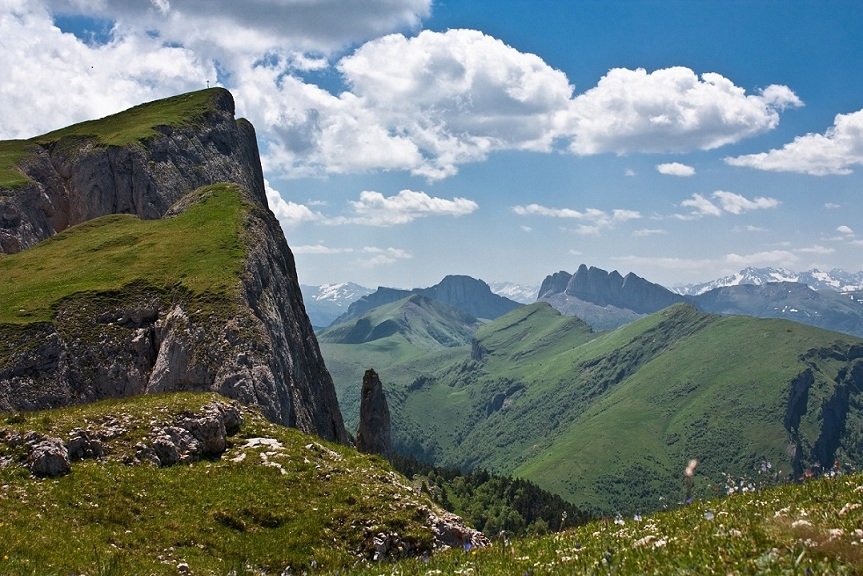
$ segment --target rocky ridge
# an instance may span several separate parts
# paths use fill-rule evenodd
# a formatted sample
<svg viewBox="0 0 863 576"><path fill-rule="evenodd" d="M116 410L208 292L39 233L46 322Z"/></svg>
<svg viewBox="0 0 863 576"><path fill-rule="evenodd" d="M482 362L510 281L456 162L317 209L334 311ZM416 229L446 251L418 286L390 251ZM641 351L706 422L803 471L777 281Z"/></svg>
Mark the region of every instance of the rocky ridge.
<svg viewBox="0 0 863 576"><path fill-rule="evenodd" d="M126 113L134 119L137 108L103 120L72 127L72 136L61 131L31 140L30 153L16 165L28 182L0 192L0 213L4 214L0 242L6 252L21 250L72 225L107 214L130 213L146 219L178 217L221 193L239 196L245 214L240 235L245 252L235 296L192 294L181 285L156 286L143 279L111 292L73 294L56 303L52 321L0 326L0 410L34 410L111 397L177 390L212 390L259 407L274 421L343 442L348 442L332 383L304 308L293 257L277 221L267 206L254 129L246 120L234 120L234 101L227 90L214 89L143 105L145 112L194 99L204 102L203 110L175 124L152 126L152 135L124 146L108 145L81 135L106 123L127 121ZM227 190L214 191L206 185L218 185Z"/></svg>

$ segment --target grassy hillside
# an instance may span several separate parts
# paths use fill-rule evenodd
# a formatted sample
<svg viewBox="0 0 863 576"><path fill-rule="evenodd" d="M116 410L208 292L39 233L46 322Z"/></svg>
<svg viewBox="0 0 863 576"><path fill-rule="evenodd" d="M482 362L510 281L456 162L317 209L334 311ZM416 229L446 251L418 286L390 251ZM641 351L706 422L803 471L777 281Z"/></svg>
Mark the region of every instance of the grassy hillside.
<svg viewBox="0 0 863 576"><path fill-rule="evenodd" d="M425 524L430 501L409 487L383 460L269 422L252 410L243 408L244 423L237 434L228 438L228 448L219 458L158 469L150 464L127 464L153 426L172 422L177 416L196 412L219 397L213 394L151 395L23 415L4 415L0 423L0 574L178 574L178 564L185 562L194 574L281 574L286 568L297 573L313 568L344 570L372 557L374 534L394 532L420 552L431 545L432 534ZM19 463L22 447L13 448L5 441L14 432L34 431L64 439L78 427L112 431L105 459L73 462L71 474L54 479L36 479Z"/></svg>
<svg viewBox="0 0 863 576"><path fill-rule="evenodd" d="M707 501L646 517L621 517L591 523L564 533L529 539L497 540L490 549L454 550L432 557L428 563L412 560L402 561L386 571L376 566L357 571L359 575L398 574L405 576L437 574L480 574L484 575L547 574L551 575L598 574L636 575L695 574L779 575L784 574L863 574L863 476L858 474L812 481L799 485L788 485L761 492L737 494L726 499Z"/></svg>
<svg viewBox="0 0 863 576"><path fill-rule="evenodd" d="M185 94L140 105L119 113L101 119L84 122L26 140L4 141L0 143L0 188L12 189L28 182L27 178L16 167L17 163L24 159L35 144L46 146L55 144L65 139L78 140L85 138L93 139L97 146L123 146L139 141L156 134L155 128L159 126L176 126L193 124L202 119L209 108L212 98L224 89L213 88Z"/></svg>
<svg viewBox="0 0 863 576"><path fill-rule="evenodd" d="M478 320L445 304L416 295L376 308L360 318L328 328L318 335L320 346L334 380L339 400L348 430L355 430L359 416L359 395L364 371L369 368L387 372L388 379L384 382L389 403L403 390L388 386L394 379L408 386L415 378L432 371L469 351L472 335L478 325Z"/></svg>
<svg viewBox="0 0 863 576"><path fill-rule="evenodd" d="M20 324L51 320L53 306L59 301L74 294L116 291L141 281L157 287L182 286L195 295L232 296L237 288L245 251L242 228L248 210L235 184L217 184L193 192L198 198L191 207L176 217L159 220L143 220L127 215L114 215L98 218L71 228L21 253L0 256L0 324Z"/></svg>
<svg viewBox="0 0 863 576"><path fill-rule="evenodd" d="M860 361L846 356L862 344L859 339L784 321L707 315L680 304L610 332L596 334L577 319L561 316L544 303L522 308L479 329L473 359L467 347L446 358L425 356L426 373L378 370L389 394L396 448L440 465L486 469L523 476L585 508L602 513L649 511L684 498L683 470L690 459L700 460L700 472L711 481L696 486L698 496L714 495L723 489L724 473L740 477L755 477L769 462L771 481L787 478L821 459L830 467L834 457L859 465L863 462L863 415L861 408ZM812 378L805 395L792 406L793 383L807 373ZM801 459L794 471L790 454L795 445ZM323 349L329 366L339 350Z"/></svg>

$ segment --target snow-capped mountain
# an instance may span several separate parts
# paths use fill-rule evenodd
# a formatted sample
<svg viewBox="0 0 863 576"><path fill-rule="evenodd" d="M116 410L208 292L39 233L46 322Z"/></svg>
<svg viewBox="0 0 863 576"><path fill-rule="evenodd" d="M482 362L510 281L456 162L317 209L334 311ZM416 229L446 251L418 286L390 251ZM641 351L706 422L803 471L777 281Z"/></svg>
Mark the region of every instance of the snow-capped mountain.
<svg viewBox="0 0 863 576"><path fill-rule="evenodd" d="M531 304L536 302L539 289L538 286L525 285L509 282L495 282L488 285L494 293L520 303L525 304Z"/></svg>
<svg viewBox="0 0 863 576"><path fill-rule="evenodd" d="M804 284L815 290L822 290L827 289L842 292L847 292L863 290L863 272L849 273L840 269L836 269L826 272L816 269L803 272L793 272L786 269L769 267L763 268L753 268L749 267L739 272L710 282L685 285L672 288L675 292L685 295L700 295L716 288L743 285L761 285L771 282L795 282Z"/></svg>
<svg viewBox="0 0 863 576"><path fill-rule="evenodd" d="M346 312L351 303L373 292L373 290L351 282L346 283L326 284L317 286L305 285L300 286L306 310L313 326L320 327L326 327L337 317Z"/></svg>

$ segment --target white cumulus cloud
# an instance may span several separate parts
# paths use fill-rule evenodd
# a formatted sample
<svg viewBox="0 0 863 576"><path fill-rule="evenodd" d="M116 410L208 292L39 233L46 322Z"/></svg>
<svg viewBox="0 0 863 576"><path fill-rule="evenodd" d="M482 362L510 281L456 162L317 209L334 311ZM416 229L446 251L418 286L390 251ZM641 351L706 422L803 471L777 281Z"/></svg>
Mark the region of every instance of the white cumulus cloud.
<svg viewBox="0 0 863 576"><path fill-rule="evenodd" d="M324 216L320 213L312 210L304 205L284 200L280 193L265 179L265 189L269 207L277 218L282 224L290 226L306 222L312 222L324 220Z"/></svg>
<svg viewBox="0 0 863 576"><path fill-rule="evenodd" d="M429 196L424 192L408 190L402 190L398 194L388 197L379 192L373 191L362 191L358 200L350 203L356 215L349 220L354 223L378 226L388 226L408 223L418 218L430 216L463 216L478 210L478 204L471 200L459 197L448 199Z"/></svg>
<svg viewBox="0 0 863 576"><path fill-rule="evenodd" d="M755 94L749 94L730 80L717 73L696 74L693 70L683 67L672 67L648 73L645 69L612 69L593 88L578 96L573 102L569 130L572 136L571 152L582 155L610 152L621 154L636 152L678 152L714 149L773 129L779 124L779 112L790 106L801 106L802 102L788 87L772 85Z"/></svg>
<svg viewBox="0 0 863 576"><path fill-rule="evenodd" d="M64 33L54 25L53 16L41 3L28 0L5 0L0 6L0 70L4 70L0 91L0 139L26 138L79 121L106 116L142 102L202 88L206 78L215 77L215 69L212 63L187 48L169 45L144 33L137 34L116 30L108 44L97 46L86 43L69 33Z"/></svg>
<svg viewBox="0 0 863 576"><path fill-rule="evenodd" d="M412 254L403 249L390 247L383 248L367 246L362 248L363 258L360 262L364 267L374 267L392 264L400 260L408 259L412 258Z"/></svg>
<svg viewBox="0 0 863 576"><path fill-rule="evenodd" d="M775 208L780 205L780 201L774 198L766 197L756 197L749 199L742 195L731 192L723 191L716 191L712 195L719 203L722 209L726 212L736 215L754 210Z"/></svg>
<svg viewBox="0 0 863 576"><path fill-rule="evenodd" d="M577 220L583 223L574 229L576 233L583 235L598 235L602 230L615 227L617 224L641 218L641 214L637 211L625 209L615 209L609 212L593 208L588 208L583 211L567 208L555 208L534 203L526 205L517 205L512 207L513 212L520 216L537 216Z"/></svg>
<svg viewBox="0 0 863 576"><path fill-rule="evenodd" d="M663 163L656 166L657 171L661 174L682 177L687 177L692 176L696 173L694 168L685 164L674 162L672 163Z"/></svg>
<svg viewBox="0 0 863 576"><path fill-rule="evenodd" d="M854 235L855 233L853 229L846 225L842 225L836 228L837 233L838 232L845 235Z"/></svg>
<svg viewBox="0 0 863 576"><path fill-rule="evenodd" d="M688 199L682 201L679 205L692 209L690 213L676 216L681 219L688 219L699 218L703 216L721 216L724 212L736 215L755 210L775 208L781 204L779 200L769 197L755 197L751 199L739 194L720 190L711 194L712 201L703 195L695 193Z"/></svg>
<svg viewBox="0 0 863 576"><path fill-rule="evenodd" d="M796 138L781 148L761 153L725 158L729 165L748 167L768 171L793 172L819 176L830 175L846 175L851 173L854 167L863 164L863 110L848 114L839 114L835 117L834 124L823 134L810 133Z"/></svg>
<svg viewBox="0 0 863 576"><path fill-rule="evenodd" d="M679 67L648 71L617 68L609 71L594 87L578 95L566 75L533 54L523 52L477 30L422 31L411 37L400 32L417 29L431 11L431 0L258 0L249 3L230 0L5 0L0 7L0 65L7 90L0 89L0 138L25 137L85 119L103 116L147 100L222 83L234 93L239 113L256 125L268 174L301 177L397 170L435 180L455 175L462 164L482 161L495 151L522 150L547 153L567 149L574 154L680 152L719 147L775 128L783 108L803 105L789 87L773 85L752 94L721 75ZM108 40L84 41L60 30L53 19L59 14L87 16L108 24ZM328 88L311 83L310 71L327 75L333 83Z"/></svg>

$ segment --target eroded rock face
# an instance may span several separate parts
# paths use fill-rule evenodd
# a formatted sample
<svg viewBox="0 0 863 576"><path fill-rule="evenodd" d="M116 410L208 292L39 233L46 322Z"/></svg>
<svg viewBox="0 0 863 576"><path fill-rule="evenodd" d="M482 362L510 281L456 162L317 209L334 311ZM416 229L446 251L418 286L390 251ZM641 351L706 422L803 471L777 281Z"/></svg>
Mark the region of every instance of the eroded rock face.
<svg viewBox="0 0 863 576"><path fill-rule="evenodd" d="M106 214L132 213L145 218L158 218L182 212L192 200L189 193L201 186L223 182L236 182L250 208L243 234L248 249L240 282L240 297L226 314L201 315L194 297L181 289L139 285L124 288L121 294L77 295L57 304L53 322L0 328L0 411L35 410L112 397L180 390L214 391L260 408L270 420L338 441L348 442L334 388L303 305L294 260L276 218L268 208L254 130L249 122L233 119L234 101L226 90L214 90L211 109L203 122L192 126L160 128L160 134L128 147L95 147L86 140L78 146L37 147L22 168L34 182L8 196L0 194L0 244L4 253L23 249L75 223Z"/></svg>
<svg viewBox="0 0 863 576"><path fill-rule="evenodd" d="M364 375L361 393L360 416L359 425L356 436L356 448L362 452L380 454L388 457L392 450L391 438L390 415L387 402L379 376L373 369L368 369Z"/></svg>
<svg viewBox="0 0 863 576"><path fill-rule="evenodd" d="M71 226L102 215L128 213L147 219L161 218L171 206L189 192L201 186L218 182L235 182L250 190L263 192L263 181L254 129L246 120L235 121L233 96L225 89L212 89L210 108L201 123L189 127L162 126L157 128L158 134L146 140L144 146L97 146L91 141L83 140L76 144L60 141L44 145L32 144L32 154L19 165L31 182L15 190L14 194L0 196L0 252L18 252Z"/></svg>

